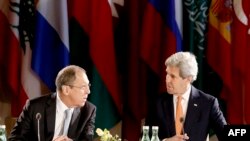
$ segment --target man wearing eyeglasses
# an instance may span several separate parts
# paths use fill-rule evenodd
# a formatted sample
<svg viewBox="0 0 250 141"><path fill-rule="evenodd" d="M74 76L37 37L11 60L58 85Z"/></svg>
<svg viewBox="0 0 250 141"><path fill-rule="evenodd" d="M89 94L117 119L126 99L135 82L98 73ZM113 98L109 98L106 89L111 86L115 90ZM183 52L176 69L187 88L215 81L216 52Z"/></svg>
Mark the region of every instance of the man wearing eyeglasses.
<svg viewBox="0 0 250 141"><path fill-rule="evenodd" d="M44 96L30 100L28 100L14 127L11 132L9 140L12 141L24 140L27 141L52 141L50 140L57 141L93 141L94 130L95 126L94 126L96 114L96 107L91 103L87 101L88 96L90 93L90 84L86 72L83 68L74 65L70 65L62 69L58 74L56 78L56 92L49 95Z"/></svg>

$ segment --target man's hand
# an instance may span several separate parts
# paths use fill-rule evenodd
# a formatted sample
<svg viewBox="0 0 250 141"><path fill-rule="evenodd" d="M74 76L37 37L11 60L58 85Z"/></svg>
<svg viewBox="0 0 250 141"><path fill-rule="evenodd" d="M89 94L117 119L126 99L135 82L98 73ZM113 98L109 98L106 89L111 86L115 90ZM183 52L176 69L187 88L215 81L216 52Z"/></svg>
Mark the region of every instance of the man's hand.
<svg viewBox="0 0 250 141"><path fill-rule="evenodd" d="M59 136L53 139L55 140L52 141L74 141L72 139L68 138L69 137L62 135L64 136Z"/></svg>
<svg viewBox="0 0 250 141"><path fill-rule="evenodd" d="M189 139L190 138L186 135L188 134L183 134L185 135L176 135L170 138L166 138L162 140L164 141L185 141Z"/></svg>

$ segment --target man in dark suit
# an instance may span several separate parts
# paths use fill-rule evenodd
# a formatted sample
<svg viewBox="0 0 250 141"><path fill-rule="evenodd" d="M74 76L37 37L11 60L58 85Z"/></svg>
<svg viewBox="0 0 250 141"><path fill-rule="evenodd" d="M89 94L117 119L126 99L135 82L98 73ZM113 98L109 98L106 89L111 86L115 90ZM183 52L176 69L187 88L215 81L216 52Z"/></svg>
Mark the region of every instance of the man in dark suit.
<svg viewBox="0 0 250 141"><path fill-rule="evenodd" d="M94 105L87 101L88 94L90 94L90 84L87 76L85 70L79 67L74 65L70 65L62 69L58 74L56 80L56 85L57 89L56 93L55 93L30 100L28 100L22 112L17 120L15 125L11 132L9 139L11 141L16 141L20 140L27 141L63 141L93 141L94 130L95 126L94 126L96 114L96 108ZM69 111L69 118L66 118L65 111ZM64 122L68 120L70 122ZM68 123L68 126L65 124Z"/></svg>
<svg viewBox="0 0 250 141"><path fill-rule="evenodd" d="M205 141L208 135L210 128L214 130L219 140L223 140L223 131L224 127L227 123L219 106L218 100L216 98L201 91L192 86L192 82L196 80L198 71L198 67L196 59L194 55L188 52L177 52L169 57L165 62L166 68L166 83L167 93L161 95L156 98L154 103L151 105L150 110L146 119L146 125L155 126L159 126L159 138L164 141L181 141L185 140L194 141Z"/></svg>

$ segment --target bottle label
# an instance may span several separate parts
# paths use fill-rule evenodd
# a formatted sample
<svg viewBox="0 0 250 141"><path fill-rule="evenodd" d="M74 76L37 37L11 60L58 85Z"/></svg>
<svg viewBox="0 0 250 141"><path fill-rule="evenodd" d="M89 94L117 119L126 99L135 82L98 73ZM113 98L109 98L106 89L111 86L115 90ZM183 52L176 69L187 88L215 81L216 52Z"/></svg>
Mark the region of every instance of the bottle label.
<svg viewBox="0 0 250 141"><path fill-rule="evenodd" d="M6 136L5 125L0 125L0 141L7 141Z"/></svg>

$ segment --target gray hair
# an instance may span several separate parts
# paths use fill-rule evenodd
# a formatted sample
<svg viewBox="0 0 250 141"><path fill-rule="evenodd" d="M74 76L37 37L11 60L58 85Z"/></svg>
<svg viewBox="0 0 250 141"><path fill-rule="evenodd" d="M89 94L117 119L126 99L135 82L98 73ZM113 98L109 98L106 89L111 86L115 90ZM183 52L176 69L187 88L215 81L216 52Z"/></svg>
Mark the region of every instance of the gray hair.
<svg viewBox="0 0 250 141"><path fill-rule="evenodd" d="M67 85L73 83L75 81L76 77L77 70L78 71L83 71L85 73L87 72L82 68L78 66L74 65L70 65L68 66L67 66L59 71L58 75L57 75L55 83L57 90L61 90L63 85Z"/></svg>
<svg viewBox="0 0 250 141"><path fill-rule="evenodd" d="M195 81L197 79L198 69L198 63L197 63L195 55L189 52L177 52L166 59L165 64L167 66L173 66L179 68L180 72L180 76L183 78L189 77L190 76L192 77L192 81L191 82Z"/></svg>

